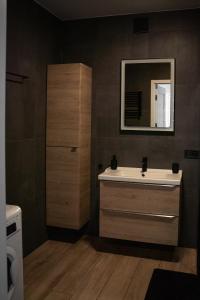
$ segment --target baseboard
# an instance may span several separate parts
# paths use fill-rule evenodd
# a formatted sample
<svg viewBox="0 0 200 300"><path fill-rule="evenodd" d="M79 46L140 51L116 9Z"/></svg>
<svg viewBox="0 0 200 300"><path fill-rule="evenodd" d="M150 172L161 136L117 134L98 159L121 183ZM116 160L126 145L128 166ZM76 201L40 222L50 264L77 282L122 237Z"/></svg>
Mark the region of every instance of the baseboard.
<svg viewBox="0 0 200 300"><path fill-rule="evenodd" d="M82 236L87 234L88 232L88 224L86 224L79 230L70 229L62 228L57 227L47 226L47 232L48 238L49 240L53 240L65 242L72 243L76 243Z"/></svg>
<svg viewBox="0 0 200 300"><path fill-rule="evenodd" d="M161 245L144 243L130 241L114 239L97 237L92 236L94 237L90 237L91 242L94 248L98 251L124 255L140 257L161 260L172 261L176 262L179 260L178 249L177 247Z"/></svg>

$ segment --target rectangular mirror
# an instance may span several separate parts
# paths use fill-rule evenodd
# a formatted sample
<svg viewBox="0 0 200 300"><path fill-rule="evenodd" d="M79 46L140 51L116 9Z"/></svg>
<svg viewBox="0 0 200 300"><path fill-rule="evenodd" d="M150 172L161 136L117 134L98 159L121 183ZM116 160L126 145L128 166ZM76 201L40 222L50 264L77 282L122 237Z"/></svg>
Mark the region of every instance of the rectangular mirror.
<svg viewBox="0 0 200 300"><path fill-rule="evenodd" d="M174 132L174 77L175 63L174 59L146 59L144 60L122 60L121 65L121 130L126 131L149 131Z"/></svg>

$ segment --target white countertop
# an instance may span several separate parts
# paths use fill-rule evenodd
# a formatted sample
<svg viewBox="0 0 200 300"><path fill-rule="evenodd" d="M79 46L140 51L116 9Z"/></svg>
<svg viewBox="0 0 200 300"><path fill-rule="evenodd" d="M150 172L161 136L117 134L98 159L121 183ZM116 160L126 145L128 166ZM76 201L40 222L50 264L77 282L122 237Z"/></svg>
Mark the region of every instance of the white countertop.
<svg viewBox="0 0 200 300"><path fill-rule="evenodd" d="M98 175L98 179L101 180L119 181L132 182L150 184L176 185L178 186L181 184L182 174L182 170L179 170L178 174L172 173L172 170L164 169L147 169L147 171L143 173L141 172L141 168L121 167L119 167L115 170L110 169L112 168L107 168L104 172Z"/></svg>

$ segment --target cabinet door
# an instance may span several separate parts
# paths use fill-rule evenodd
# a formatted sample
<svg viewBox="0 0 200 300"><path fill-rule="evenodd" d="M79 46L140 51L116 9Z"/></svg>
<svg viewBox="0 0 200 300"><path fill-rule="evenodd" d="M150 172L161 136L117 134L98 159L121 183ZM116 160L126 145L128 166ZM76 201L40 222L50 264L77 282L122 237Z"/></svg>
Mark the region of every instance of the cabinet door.
<svg viewBox="0 0 200 300"><path fill-rule="evenodd" d="M48 70L47 95L47 146L79 146L79 134L80 112L80 64L60 64L58 65L49 65Z"/></svg>
<svg viewBox="0 0 200 300"><path fill-rule="evenodd" d="M47 167L46 179L47 215L47 225L60 227L63 228L68 228L79 229L79 162L79 148L55 147L47 147Z"/></svg>

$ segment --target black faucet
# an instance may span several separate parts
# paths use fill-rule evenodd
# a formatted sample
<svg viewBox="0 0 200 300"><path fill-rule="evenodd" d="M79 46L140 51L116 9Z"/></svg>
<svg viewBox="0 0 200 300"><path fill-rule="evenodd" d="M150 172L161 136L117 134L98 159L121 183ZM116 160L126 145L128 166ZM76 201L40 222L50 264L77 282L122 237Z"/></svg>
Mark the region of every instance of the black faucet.
<svg viewBox="0 0 200 300"><path fill-rule="evenodd" d="M147 157L143 157L142 160L142 173L147 171L147 161L148 161Z"/></svg>

